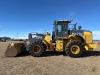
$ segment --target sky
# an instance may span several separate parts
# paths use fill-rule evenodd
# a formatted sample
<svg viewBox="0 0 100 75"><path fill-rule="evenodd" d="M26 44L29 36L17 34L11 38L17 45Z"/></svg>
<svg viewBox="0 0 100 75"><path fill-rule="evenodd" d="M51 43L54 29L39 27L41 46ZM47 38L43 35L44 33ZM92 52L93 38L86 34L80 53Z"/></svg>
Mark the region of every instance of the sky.
<svg viewBox="0 0 100 75"><path fill-rule="evenodd" d="M0 0L0 36L6 36L14 38L17 38L17 33L21 39L27 37L28 33L33 32L45 32L45 30L51 33L53 29L53 24L54 20L68 20L73 19L73 22L71 23L77 23L77 25L81 25L82 27L82 29L89 30L93 32L93 39L99 39L100 41L100 0Z"/></svg>

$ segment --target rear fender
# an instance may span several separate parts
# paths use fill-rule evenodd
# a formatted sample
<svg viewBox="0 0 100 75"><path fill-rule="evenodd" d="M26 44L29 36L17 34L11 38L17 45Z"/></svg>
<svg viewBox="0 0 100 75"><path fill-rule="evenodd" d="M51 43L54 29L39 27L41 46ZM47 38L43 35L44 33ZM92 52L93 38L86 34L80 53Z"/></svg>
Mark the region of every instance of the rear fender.
<svg viewBox="0 0 100 75"><path fill-rule="evenodd" d="M82 43L85 43L85 41L83 37L79 35L69 35L68 37L69 41L76 40Z"/></svg>

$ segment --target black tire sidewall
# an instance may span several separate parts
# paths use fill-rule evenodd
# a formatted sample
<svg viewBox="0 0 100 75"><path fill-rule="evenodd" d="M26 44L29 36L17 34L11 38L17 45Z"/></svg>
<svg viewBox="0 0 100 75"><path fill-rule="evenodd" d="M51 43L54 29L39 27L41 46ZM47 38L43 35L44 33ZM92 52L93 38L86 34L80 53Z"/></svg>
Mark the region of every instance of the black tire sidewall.
<svg viewBox="0 0 100 75"><path fill-rule="evenodd" d="M43 55L43 54L45 50L44 48L44 44L40 41L37 41L33 43L31 47L31 51L30 49L31 52L30 52L32 56L38 57ZM34 52L33 48L36 46L37 45L41 48L39 52Z"/></svg>
<svg viewBox="0 0 100 75"><path fill-rule="evenodd" d="M67 55L75 58L80 57L83 52L83 47L80 45L82 44L77 41L73 41L69 42L66 46L66 50L64 51L68 51L67 54ZM73 45L77 45L80 49L80 52L78 54L74 54L71 52L71 48Z"/></svg>

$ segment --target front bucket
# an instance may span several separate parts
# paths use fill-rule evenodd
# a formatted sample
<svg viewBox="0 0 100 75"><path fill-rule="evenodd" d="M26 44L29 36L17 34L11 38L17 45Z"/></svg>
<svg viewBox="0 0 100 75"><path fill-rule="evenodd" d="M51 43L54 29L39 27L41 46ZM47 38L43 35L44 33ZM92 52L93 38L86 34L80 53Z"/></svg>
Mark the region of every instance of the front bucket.
<svg viewBox="0 0 100 75"><path fill-rule="evenodd" d="M21 51L22 53L24 48L25 50L25 44L23 43L10 43L7 48L5 52L5 56L10 57L14 57L21 53Z"/></svg>

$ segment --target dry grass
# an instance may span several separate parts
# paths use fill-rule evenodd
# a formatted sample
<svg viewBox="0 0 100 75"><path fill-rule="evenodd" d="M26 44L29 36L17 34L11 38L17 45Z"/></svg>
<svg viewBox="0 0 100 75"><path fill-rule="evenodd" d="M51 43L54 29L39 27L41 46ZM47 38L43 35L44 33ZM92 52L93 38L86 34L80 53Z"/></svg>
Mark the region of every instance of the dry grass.
<svg viewBox="0 0 100 75"><path fill-rule="evenodd" d="M17 57L5 57L4 54L5 51L8 44L9 43L0 43L0 75L100 75L100 49L99 51L100 47L98 44L98 48L95 51L91 52L85 53L82 58L73 58L66 56L65 56L61 53L53 53L52 55L52 52L47 52L47 55L44 57L38 57L40 58L30 56L30 55L21 56Z"/></svg>

